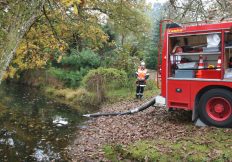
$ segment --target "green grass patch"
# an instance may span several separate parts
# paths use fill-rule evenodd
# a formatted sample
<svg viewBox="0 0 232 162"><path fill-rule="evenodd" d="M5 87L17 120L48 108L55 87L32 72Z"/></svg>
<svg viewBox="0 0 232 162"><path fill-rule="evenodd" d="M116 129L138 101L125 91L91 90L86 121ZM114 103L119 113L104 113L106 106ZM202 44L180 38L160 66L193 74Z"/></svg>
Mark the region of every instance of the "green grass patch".
<svg viewBox="0 0 232 162"><path fill-rule="evenodd" d="M109 160L113 157L115 158L119 157L125 161L127 160L140 161L190 161L194 162L203 161L201 162L208 161L216 161L220 162L227 161L232 161L232 141L230 137L231 133L216 128L211 130L203 135L194 136L194 134L190 137L185 137L181 138L177 141L173 141L168 139L166 140L162 139L150 140L142 140L134 143L127 146L121 146L119 150L118 147L112 146L107 146L111 148L111 156L106 156Z"/></svg>
<svg viewBox="0 0 232 162"><path fill-rule="evenodd" d="M104 145L103 150L107 159L109 159L113 162L117 162L118 161L117 157L117 153L113 147L108 145L109 146L105 146Z"/></svg>
<svg viewBox="0 0 232 162"><path fill-rule="evenodd" d="M161 156L159 151L157 149L155 145L151 145L150 141L142 141L135 143L135 144L128 147L128 150L132 158L137 159L141 161L145 160L145 159L153 161L157 160Z"/></svg>
<svg viewBox="0 0 232 162"><path fill-rule="evenodd" d="M109 88L108 92L107 90L107 95L108 101L112 103L115 102L123 100L128 100L133 99L135 98L136 90L136 83L135 79L131 79L124 87L116 88L117 89L112 88ZM144 92L144 96L145 98L149 98L154 96L158 94L159 93L159 89L156 87L156 83L152 80L148 80L147 85L145 88ZM111 87L114 87L112 84Z"/></svg>

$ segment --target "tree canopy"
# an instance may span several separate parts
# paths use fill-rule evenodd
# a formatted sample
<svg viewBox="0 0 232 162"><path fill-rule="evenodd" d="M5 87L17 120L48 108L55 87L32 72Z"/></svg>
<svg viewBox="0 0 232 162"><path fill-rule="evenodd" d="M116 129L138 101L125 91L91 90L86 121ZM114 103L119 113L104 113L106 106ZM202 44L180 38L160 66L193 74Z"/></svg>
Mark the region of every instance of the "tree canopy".
<svg viewBox="0 0 232 162"><path fill-rule="evenodd" d="M229 18L232 12L232 2L228 0L169 0L165 7L167 12L167 17L173 19L173 20L188 21L197 21L204 20L202 21L215 19L219 20L225 18Z"/></svg>
<svg viewBox="0 0 232 162"><path fill-rule="evenodd" d="M0 17L3 22L0 34L2 40L10 40L8 41L1 41L7 44L1 44L2 47L0 53L3 56L1 60L2 62L1 72L5 70L14 54L15 52L14 58L7 70L5 77L14 77L17 71L21 71L29 69L45 67L54 57L59 63L63 56L67 54L69 49L73 48L79 51L86 49L90 49L96 52L101 56L105 56L107 51L117 49L121 47L134 52L130 52L131 56L135 54L140 55L141 51L145 50L144 44L149 40L150 30L150 23L146 13L149 9L144 0L128 1L130 0L95 0L91 1L79 0L46 0L48 1L41 0L39 1L12 1L0 2L4 4L1 10Z"/></svg>

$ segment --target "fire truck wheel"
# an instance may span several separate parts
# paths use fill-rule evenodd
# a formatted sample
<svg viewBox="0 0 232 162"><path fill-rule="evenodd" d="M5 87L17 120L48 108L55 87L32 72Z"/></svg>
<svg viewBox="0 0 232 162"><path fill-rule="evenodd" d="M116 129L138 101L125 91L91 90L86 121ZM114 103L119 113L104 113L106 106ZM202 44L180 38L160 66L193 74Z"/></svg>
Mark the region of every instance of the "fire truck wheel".
<svg viewBox="0 0 232 162"><path fill-rule="evenodd" d="M201 98L199 104L199 113L200 119L206 123L207 124L219 127L231 127L232 125L232 94L230 91L223 89L214 89L207 91Z"/></svg>

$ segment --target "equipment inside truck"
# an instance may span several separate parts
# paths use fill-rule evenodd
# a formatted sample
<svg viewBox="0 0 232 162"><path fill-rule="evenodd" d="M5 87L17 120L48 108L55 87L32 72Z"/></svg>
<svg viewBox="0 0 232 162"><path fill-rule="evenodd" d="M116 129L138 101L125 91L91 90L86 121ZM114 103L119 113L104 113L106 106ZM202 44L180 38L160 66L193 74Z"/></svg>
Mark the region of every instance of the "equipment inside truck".
<svg viewBox="0 0 232 162"><path fill-rule="evenodd" d="M170 61L171 67L169 77L178 78L194 78L217 79L221 79L221 71L223 66L225 70L224 79L232 79L232 70L230 67L232 59L232 34L226 31L224 40L222 40L221 32L214 32L212 33L206 33L190 35L171 36L169 40L169 47ZM222 66L221 54L222 56L222 46L221 41L225 42L224 64Z"/></svg>

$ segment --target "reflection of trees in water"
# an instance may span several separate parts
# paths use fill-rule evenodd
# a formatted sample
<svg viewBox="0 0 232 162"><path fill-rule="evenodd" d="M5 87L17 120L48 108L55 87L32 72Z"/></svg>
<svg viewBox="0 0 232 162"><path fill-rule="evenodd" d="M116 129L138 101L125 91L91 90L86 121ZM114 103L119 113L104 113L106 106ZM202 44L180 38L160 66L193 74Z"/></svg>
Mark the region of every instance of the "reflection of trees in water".
<svg viewBox="0 0 232 162"><path fill-rule="evenodd" d="M62 149L68 145L69 137L70 134L74 133L76 123L79 122L78 115L71 110L67 105L60 104L46 99L38 90L19 86L15 86L2 85L0 88L0 97L2 98L0 102L0 142L2 138L6 141L12 138L15 145L14 147L10 147L7 143L0 145L0 161L4 161L3 157L7 155L7 161L17 160L18 161L24 161L26 156L26 160L32 160L32 157L30 155L34 154L37 149L41 149L43 153L48 155L53 158L58 157L57 153L60 153ZM59 127L53 124L53 118L58 115L68 119L70 124L65 126ZM62 153L62 158L65 158L65 153ZM6 137L6 133L8 134Z"/></svg>

